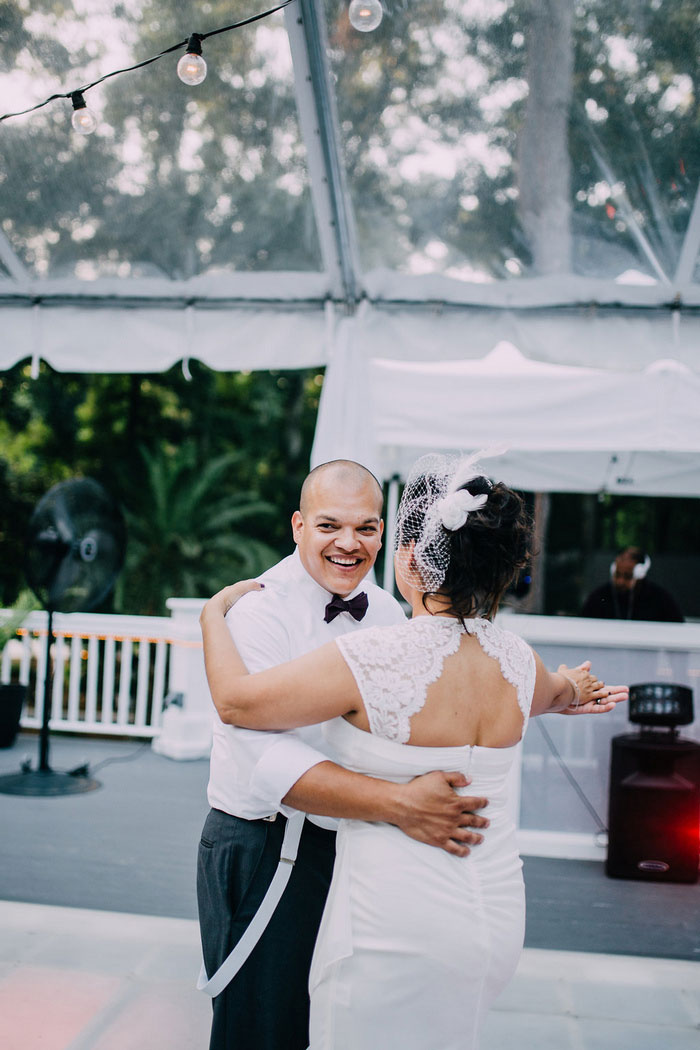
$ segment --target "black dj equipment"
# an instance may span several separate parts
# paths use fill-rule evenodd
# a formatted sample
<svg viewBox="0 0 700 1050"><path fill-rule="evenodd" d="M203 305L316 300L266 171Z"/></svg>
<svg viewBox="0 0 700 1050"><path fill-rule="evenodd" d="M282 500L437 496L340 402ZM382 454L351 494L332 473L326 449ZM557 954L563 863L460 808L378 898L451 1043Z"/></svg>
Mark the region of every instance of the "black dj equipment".
<svg viewBox="0 0 700 1050"><path fill-rule="evenodd" d="M700 857L700 743L677 736L676 725L692 723L692 692L686 687L659 682L630 687L630 717L641 726L638 733L618 736L612 739L609 804L607 875L618 878L692 883L698 880Z"/></svg>

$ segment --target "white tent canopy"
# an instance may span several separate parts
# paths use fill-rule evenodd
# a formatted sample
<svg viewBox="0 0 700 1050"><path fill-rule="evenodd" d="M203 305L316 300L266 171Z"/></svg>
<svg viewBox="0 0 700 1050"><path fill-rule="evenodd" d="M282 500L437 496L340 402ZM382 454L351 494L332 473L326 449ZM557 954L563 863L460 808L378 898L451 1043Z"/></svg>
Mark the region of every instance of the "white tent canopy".
<svg viewBox="0 0 700 1050"><path fill-rule="evenodd" d="M0 370L31 358L34 376L43 361L61 372L160 372L193 358L225 371L328 366L313 459L352 454L392 477L422 448L510 444L501 466L521 488L698 495L697 349L700 344L700 199L698 142L688 115L697 104L683 43L693 0L634 4L539 0L529 5L460 0L441 5L385 2L383 24L373 33L356 33L340 0L301 0L227 34L207 18L208 78L193 91L178 82L166 58L123 76L105 76L173 43L159 32L184 17L176 0L162 0L163 18L154 23L149 7L94 0L88 5L48 5L47 20L34 18L30 5L14 5L0 84L13 117L1 126ZM99 127L86 139L69 131L66 89L86 85ZM520 350L486 357L503 340ZM18 115L49 96L62 101Z"/></svg>
<svg viewBox="0 0 700 1050"><path fill-rule="evenodd" d="M30 355L36 372L41 359L57 371L99 374L121 372L134 374L164 372L180 361L195 359L218 371L307 368L326 363L326 322L324 312L266 306L211 309L177 305L145 304L129 309L119 304L72 303L68 305L35 307L29 310L0 307L3 337L0 341L0 369L7 369Z"/></svg>
<svg viewBox="0 0 700 1050"><path fill-rule="evenodd" d="M383 24L372 34L351 29L346 0L296 0L283 11L207 41L209 74L194 92L178 83L169 59L95 85L88 98L99 120L94 136L71 135L67 98L1 125L0 369L30 358L64 372L158 372L190 357L224 370L321 366L344 352L330 335L329 313L355 327L357 353L410 360L475 358L508 339L530 359L632 370L671 356L695 369L700 323L700 205L696 136L688 116L696 102L682 42L693 11L691 0L679 0L660 12L656 3L615 0L603 9L594 0L485 4L480 0L455 0L443 5L385 2ZM7 110L23 110L62 89L77 87L172 43L164 27L189 17L174 0L162 0L163 17L154 24L149 7L93 0L87 5L47 5L47 19L34 18L30 5L13 5L0 84ZM200 28L214 31L216 14L209 10ZM264 6L250 1L238 13L251 15Z"/></svg>
<svg viewBox="0 0 700 1050"><path fill-rule="evenodd" d="M129 281L138 287L119 290L117 282L95 282L94 295L72 295L62 283L51 296L37 286L28 287L26 298L3 302L3 286L10 283L0 280L0 370L8 369L27 357L48 362L57 372L148 373L166 371L181 359L197 359L217 370L296 368L322 366L339 357L351 342L358 368L364 357L412 360L474 358L486 354L500 341L510 341L532 360L596 366L602 368L642 368L660 358L671 357L695 369L700 338L700 314L670 310L650 300L645 309L607 305L591 307L591 295L602 292L598 283L576 277L559 281L554 296L548 279L523 281L518 293L533 295L533 305L525 308L507 285L485 305L449 302L456 282L443 276L430 282L435 301L419 303L364 300L353 315L323 295L320 278L296 274L276 275L273 301L259 298L267 290L272 295L273 283L260 275L195 280L176 285L177 298L166 297L161 283ZM542 307L538 299L548 291L550 304ZM208 298L198 298L206 284L210 285ZM421 290L425 283L408 281L408 286Z"/></svg>
<svg viewBox="0 0 700 1050"><path fill-rule="evenodd" d="M416 456L435 449L456 451L506 445L508 451L498 460L497 475L519 489L534 491L614 492L636 494L700 496L700 377L676 359L661 359L636 372L554 364L529 360L513 345L502 341L486 357L477 360L413 362L366 357L363 370L352 360L332 362L323 396L313 459L315 463L344 455L369 464L382 477L403 476ZM364 416L362 428L357 426L357 416Z"/></svg>

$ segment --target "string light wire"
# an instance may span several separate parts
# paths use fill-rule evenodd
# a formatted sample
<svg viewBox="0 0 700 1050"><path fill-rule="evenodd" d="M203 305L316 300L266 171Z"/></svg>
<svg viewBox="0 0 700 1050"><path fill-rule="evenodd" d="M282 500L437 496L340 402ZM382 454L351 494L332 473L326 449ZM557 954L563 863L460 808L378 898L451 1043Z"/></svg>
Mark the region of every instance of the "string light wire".
<svg viewBox="0 0 700 1050"><path fill-rule="evenodd" d="M53 94L43 101L24 110L5 114L0 117L0 122L15 117L21 116L35 111L59 99L71 99L77 93L82 94L110 78L145 67L174 52L187 46L192 36L197 36L202 41L219 34L237 29L267 17L291 4L295 0L284 0L284 2L275 7L235 23L204 33L191 34L183 40L169 47L148 59L127 67L109 72L92 82L66 92Z"/></svg>

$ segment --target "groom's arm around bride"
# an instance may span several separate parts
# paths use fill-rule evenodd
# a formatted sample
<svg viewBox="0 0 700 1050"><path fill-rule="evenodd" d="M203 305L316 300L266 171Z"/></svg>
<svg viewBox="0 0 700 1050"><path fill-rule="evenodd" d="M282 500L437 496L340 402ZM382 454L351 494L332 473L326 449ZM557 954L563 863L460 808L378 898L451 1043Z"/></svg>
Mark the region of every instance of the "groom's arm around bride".
<svg viewBox="0 0 700 1050"><path fill-rule="evenodd" d="M467 784L462 774L435 772L402 785L357 774L335 764L318 725L294 732L274 733L241 730L216 720L208 797L212 808L203 831L198 860L198 894L205 965L210 977L241 937L262 900L277 867L286 817L298 809L312 815L305 823L296 863L284 894L255 949L226 989L215 1000L210 1050L306 1050L308 1014L307 978L312 951L332 872L334 852L333 816L393 823L413 838L462 856L479 843L486 820L472 811L484 808L486 799L457 795L453 789ZM363 627L403 622L404 617L396 600L366 579L382 543L381 489L371 474L357 464L341 461L319 467L305 481L292 524L297 551L263 575L265 590L245 596L226 617L248 669L253 673L292 659L343 633Z"/></svg>

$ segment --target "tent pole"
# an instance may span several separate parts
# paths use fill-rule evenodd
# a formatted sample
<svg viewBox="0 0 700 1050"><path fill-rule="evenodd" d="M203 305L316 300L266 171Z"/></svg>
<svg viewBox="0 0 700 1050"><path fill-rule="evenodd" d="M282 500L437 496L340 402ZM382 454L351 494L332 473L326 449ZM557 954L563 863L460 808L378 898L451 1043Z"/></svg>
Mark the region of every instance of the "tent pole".
<svg viewBox="0 0 700 1050"><path fill-rule="evenodd" d="M359 256L354 219L347 185L338 128L339 122L331 84L331 75L327 58L328 36L323 7L312 0L298 0L297 4L285 10L284 15L290 45L295 76L294 80L300 126L306 148L312 198L324 267L330 279L334 298L342 297L347 303L353 304L359 299Z"/></svg>
<svg viewBox="0 0 700 1050"><path fill-rule="evenodd" d="M700 183L696 193L693 207L686 231L674 279L677 285L691 282L695 264L700 248Z"/></svg>
<svg viewBox="0 0 700 1050"><path fill-rule="evenodd" d="M393 475L388 486L384 544L385 555L383 573L383 588L393 594L395 584L393 555L395 547L396 523L396 518L398 507L398 497L400 480L399 475Z"/></svg>

